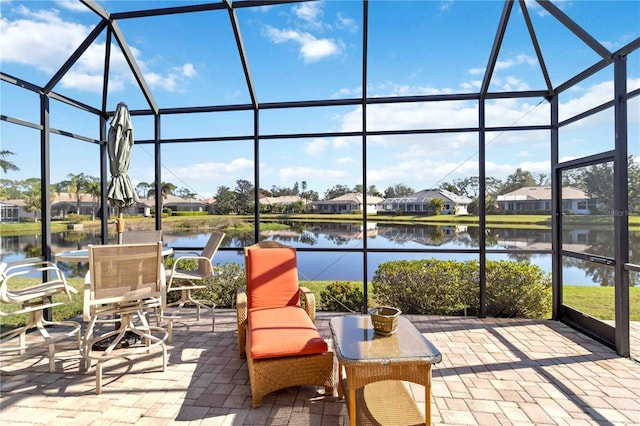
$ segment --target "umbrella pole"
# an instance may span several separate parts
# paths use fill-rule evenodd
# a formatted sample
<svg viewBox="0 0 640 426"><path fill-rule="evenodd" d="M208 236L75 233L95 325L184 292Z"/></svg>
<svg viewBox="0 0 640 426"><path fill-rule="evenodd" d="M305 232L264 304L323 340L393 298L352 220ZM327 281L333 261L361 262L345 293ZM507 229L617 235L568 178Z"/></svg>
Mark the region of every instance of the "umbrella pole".
<svg viewBox="0 0 640 426"><path fill-rule="evenodd" d="M118 237L117 238L118 244L122 244L123 235L124 231L124 223L123 212L122 207L119 207L119 212L117 222L116 224Z"/></svg>

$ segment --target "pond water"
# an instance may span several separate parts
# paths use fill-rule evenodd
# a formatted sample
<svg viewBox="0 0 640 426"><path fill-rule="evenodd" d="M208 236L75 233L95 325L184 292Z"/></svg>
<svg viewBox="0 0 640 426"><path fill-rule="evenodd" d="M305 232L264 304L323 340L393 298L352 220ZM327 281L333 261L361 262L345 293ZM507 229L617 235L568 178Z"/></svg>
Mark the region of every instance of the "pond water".
<svg viewBox="0 0 640 426"><path fill-rule="evenodd" d="M378 224L370 221L366 233L360 224L329 222L324 223L298 222L287 222L290 228L280 231L264 231L261 235L263 239L271 239L299 248L298 260L301 279L318 280L343 280L362 281L364 277L364 261L362 252L338 252L334 250L362 250L365 233L368 249L395 250L422 250L422 253L383 253L369 252L367 258L367 280L372 279L379 264L390 260L431 258L463 261L478 260L479 237L477 227ZM487 229L486 243L487 249L510 249L515 253L487 253L488 260L513 260L529 262L537 265L545 272L551 272L551 230L499 229ZM570 246L571 250L597 255L613 256L613 240L607 231L571 230L563 234L563 245ZM0 261L8 262L39 255L41 245L39 235L1 238L2 250ZM90 244L100 243L100 235L96 233L67 231L52 234L52 253L85 248ZM240 235L227 235L213 262L223 264L229 262L243 264L242 247L253 244L253 234ZM210 233L165 232L163 237L166 245L176 248L202 248L206 243ZM564 282L585 285L599 285L604 272L572 265L564 265L563 270ZM59 263L68 277L83 276L87 269L87 264ZM637 246L640 238L637 232L631 232L632 247ZM538 254L522 253L523 248L549 252ZM444 250L457 250L462 252L448 253L437 252ZM306 251L306 249L323 250L329 251Z"/></svg>

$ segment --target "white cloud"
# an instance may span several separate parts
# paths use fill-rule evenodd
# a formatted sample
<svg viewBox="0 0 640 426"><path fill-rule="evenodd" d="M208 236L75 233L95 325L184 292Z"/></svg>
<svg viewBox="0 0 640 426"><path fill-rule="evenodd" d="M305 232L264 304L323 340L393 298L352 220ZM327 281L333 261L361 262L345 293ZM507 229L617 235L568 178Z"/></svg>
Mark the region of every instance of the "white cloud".
<svg viewBox="0 0 640 426"><path fill-rule="evenodd" d="M482 81L480 80L473 80L471 81L465 82L461 84L460 85L460 89L461 88L463 92L478 92L482 85Z"/></svg>
<svg viewBox="0 0 640 426"><path fill-rule="evenodd" d="M343 49L341 42L328 39L317 39L312 36L303 38L301 45L300 51L306 63L307 62L314 62L322 59L326 57L335 56L339 55Z"/></svg>
<svg viewBox="0 0 640 426"><path fill-rule="evenodd" d="M495 71L508 69L518 65L524 64L528 65L533 66L537 65L538 63L537 59L532 57L525 54L520 54L514 57L504 60L499 60L496 62Z"/></svg>
<svg viewBox="0 0 640 426"><path fill-rule="evenodd" d="M1 50L0 61L4 63L11 62L32 66L48 74L52 74L73 52L82 42L91 30L86 26L71 22L64 22L59 16L58 12L54 10L45 10L34 12L24 6L20 6L14 11L23 18L12 20L5 18L0 18L0 52Z"/></svg>
<svg viewBox="0 0 640 426"><path fill-rule="evenodd" d="M322 14L322 6L321 2L306 2L292 7L292 10L296 16L304 21L311 23L315 23Z"/></svg>
<svg viewBox="0 0 640 426"><path fill-rule="evenodd" d="M560 113L559 118L561 121L607 102L612 101L614 96L614 86L613 81L606 81L600 83L594 84L588 87L576 86L576 89L571 92L573 96L560 104L559 109ZM640 122L640 114L635 106L638 103L630 102L629 107L628 114L629 124ZM640 88L640 78L629 78L627 81L627 90L630 92ZM604 114L597 114L591 119L584 122L592 125L597 119L609 123L609 118ZM561 99L566 98L561 95Z"/></svg>
<svg viewBox="0 0 640 426"><path fill-rule="evenodd" d="M315 139L311 141L304 144L304 152L310 156L314 156L319 155L325 152L329 144L329 141L325 139Z"/></svg>
<svg viewBox="0 0 640 426"><path fill-rule="evenodd" d="M314 35L309 30L316 32L329 31L333 30L332 26L322 21L323 9L323 1L316 2L305 2L292 6L292 11L297 19L293 28L282 29L267 25L264 28L264 33L269 40L275 44L288 43L293 43L297 45L299 54L305 63L316 62L329 57L340 56L345 50L345 45L342 40ZM336 18L336 29L354 31L358 28L357 24L353 19L344 17L340 12Z"/></svg>
<svg viewBox="0 0 640 426"><path fill-rule="evenodd" d="M91 12L91 10L83 4L80 2L76 0L55 0L55 3L61 7L68 10L76 12Z"/></svg>
<svg viewBox="0 0 640 426"><path fill-rule="evenodd" d="M453 0L443 0L445 1L441 1L440 5L439 10L443 11L447 11L450 9L454 2Z"/></svg>
<svg viewBox="0 0 640 426"><path fill-rule="evenodd" d="M486 71L486 67L481 67L483 68L472 68L468 70L468 73L472 75L484 75L485 71Z"/></svg>
<svg viewBox="0 0 640 426"><path fill-rule="evenodd" d="M491 83L492 87L499 91L523 91L530 90L530 87L528 83L516 77L512 76L507 76L502 78L494 76Z"/></svg>
<svg viewBox="0 0 640 426"><path fill-rule="evenodd" d="M197 73L193 65L194 64L187 63L182 66L182 72L183 76L188 77L194 77L198 74Z"/></svg>
<svg viewBox="0 0 640 426"><path fill-rule="evenodd" d="M478 145L478 135L474 132L419 135L368 136L368 183L384 186L392 182L401 182L416 186L427 186L443 181L478 175L477 157ZM369 106L367 121L369 130L415 129L476 127L478 118L477 102L471 101L458 102L412 103ZM519 167L537 173L550 174L549 163L550 150L549 133L545 131L524 132L491 132L487 134L487 175L503 179ZM550 111L548 102L538 99L508 99L492 100L488 102L486 112L487 123L491 126L527 125L548 123ZM609 81L576 88L575 92L566 92L561 96L560 111L562 120L613 99L613 83ZM342 116L341 131L358 131L362 124L362 109L358 106ZM416 90L388 83L378 86L380 96L387 96L393 93ZM640 114L637 102L629 102L629 124L640 123ZM610 115L599 114L584 121L584 125L598 125L600 120L610 124ZM358 147L361 141L357 138L335 138L340 140L343 148ZM627 82L629 92L640 87L640 78L629 78ZM583 140L567 141L573 146L580 146L594 142L585 134ZM518 79L508 79L503 83L516 86L520 83Z"/></svg>
<svg viewBox="0 0 640 426"><path fill-rule="evenodd" d="M78 23L61 19L58 9L32 10L22 5L12 10L19 18L14 19L0 18L0 52L0 63L16 63L33 67L49 76L53 75L87 37L92 28ZM94 41L87 49L61 81L62 87L98 93L102 90L102 78L104 67L105 42ZM165 73L150 68L140 51L133 46L129 47L150 86L170 91L178 91L184 84L186 79L195 77L197 73L193 65L189 63L174 67ZM111 49L112 55L110 66L110 91L123 90L127 84L135 84L135 80L118 46L114 44ZM77 2L60 1L59 5L76 10L73 5ZM81 10L89 10L83 6Z"/></svg>
<svg viewBox="0 0 640 426"><path fill-rule="evenodd" d="M293 42L299 46L299 52L304 61L308 63L318 61L327 57L340 55L344 47L342 43L343 42L325 38L319 39L307 32L301 32L296 30L288 29L281 30L267 25L266 30L266 34L271 41L277 44L288 42Z"/></svg>
<svg viewBox="0 0 640 426"><path fill-rule="evenodd" d="M180 67L174 67L166 74L162 74L154 72L144 71L145 66L142 71L147 82L151 88L161 88L170 92L182 92L186 90L185 84L185 80L196 76L197 73L192 64L186 64Z"/></svg>
<svg viewBox="0 0 640 426"><path fill-rule="evenodd" d="M357 23L354 19L346 17L343 16L342 13L338 13L337 17L336 18L336 28L341 29L347 30L352 32L356 32L359 28L358 24Z"/></svg>
<svg viewBox="0 0 640 426"><path fill-rule="evenodd" d="M227 165L223 167L223 173L232 173L242 171L253 171L253 160L244 158L239 158L233 160Z"/></svg>
<svg viewBox="0 0 640 426"><path fill-rule="evenodd" d="M416 155L412 158L400 163L386 165L380 168L374 169L369 169L367 176L369 184L373 184L383 189L395 182L400 182L410 186L417 191L428 188L437 187L441 183L445 181L450 181L456 178L467 176L473 176L478 174L477 167L475 164L467 163L461 165L450 161L444 162L437 158L428 156ZM456 171L455 175L451 174L452 170Z"/></svg>
<svg viewBox="0 0 640 426"><path fill-rule="evenodd" d="M361 96L362 94L362 89L363 88L360 87L356 88L342 88L335 92L331 95L331 98L344 98Z"/></svg>
<svg viewBox="0 0 640 426"><path fill-rule="evenodd" d="M358 162L354 159L350 157L344 157L336 159L336 163L341 164L357 164Z"/></svg>
<svg viewBox="0 0 640 426"><path fill-rule="evenodd" d="M518 168L529 171L533 173L544 174L550 178L550 166L549 161L536 161L538 162L526 161L528 162L523 162L518 165Z"/></svg>
<svg viewBox="0 0 640 426"><path fill-rule="evenodd" d="M323 168L319 169L308 167L291 167L289 168L281 168L279 174L282 182L289 182L305 180L309 179L311 176L331 181L339 181L348 177L348 173L342 170L336 170Z"/></svg>
<svg viewBox="0 0 640 426"><path fill-rule="evenodd" d="M103 77L100 75L85 73L77 73L70 70L64 77L61 82L63 87L72 88L84 91L98 93L102 93ZM122 89L123 85L121 80L110 80L110 90Z"/></svg>
<svg viewBox="0 0 640 426"><path fill-rule="evenodd" d="M516 66L521 65L537 66L538 62L536 58L534 58L525 54L520 54L513 57L496 61L494 72L495 77L495 72L502 71L512 68ZM486 67L470 68L467 73L474 76L479 75L484 75L486 71Z"/></svg>
<svg viewBox="0 0 640 426"><path fill-rule="evenodd" d="M194 188L201 197L212 196L211 190L221 186L227 186L233 189L235 180L240 179L244 176L250 177L253 173L253 160L244 158L236 158L229 162L210 162L196 163L185 167L171 168L171 175L179 176L182 181L189 182ZM229 176L233 176L233 182L229 182Z"/></svg>

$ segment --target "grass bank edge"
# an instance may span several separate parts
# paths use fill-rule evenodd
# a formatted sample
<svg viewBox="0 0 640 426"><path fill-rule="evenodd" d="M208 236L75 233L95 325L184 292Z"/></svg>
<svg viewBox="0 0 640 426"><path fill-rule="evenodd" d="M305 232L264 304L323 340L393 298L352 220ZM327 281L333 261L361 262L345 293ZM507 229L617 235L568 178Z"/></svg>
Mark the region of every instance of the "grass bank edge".
<svg viewBox="0 0 640 426"><path fill-rule="evenodd" d="M213 216L178 216L163 218L163 228L168 231L175 228L180 228L193 223L197 228L238 229L248 230L253 228L253 216L241 216L237 215ZM479 226L479 216L462 216L446 215L426 216L404 215L368 215L366 220L374 222L432 225L453 224L472 226ZM486 215L486 225L492 227L538 229L551 229L550 215ZM288 215L272 214L261 214L261 219L263 228L270 222L277 221L358 222L362 221L362 215L352 214L329 215L325 214L292 214ZM588 226L592 228L613 226L613 218L608 216L594 216L575 215L563 217L563 226ZM34 235L40 234L42 227L40 223L0 223L0 233L5 236ZM155 217L147 218L137 216L124 218L126 226L152 229L155 225ZM640 231L640 216L628 216L630 231ZM62 232L67 229L68 223L63 221L51 221L52 232ZM100 220L89 220L81 223L89 229L98 229L100 225Z"/></svg>

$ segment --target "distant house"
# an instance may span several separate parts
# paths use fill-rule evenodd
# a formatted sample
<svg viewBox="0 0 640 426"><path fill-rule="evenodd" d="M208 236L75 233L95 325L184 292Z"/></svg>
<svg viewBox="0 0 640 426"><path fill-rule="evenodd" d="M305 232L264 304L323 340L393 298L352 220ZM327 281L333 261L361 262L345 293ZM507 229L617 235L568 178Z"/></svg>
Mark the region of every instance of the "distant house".
<svg viewBox="0 0 640 426"><path fill-rule="evenodd" d="M314 201L309 203L307 206L307 211L318 213L331 213L344 214L353 213L357 211L362 212L366 212L366 214L377 214L377 206L380 201L382 201L382 198L373 196L366 196L366 207L363 195L360 193L348 193L329 200Z"/></svg>
<svg viewBox="0 0 640 426"><path fill-rule="evenodd" d="M207 211L208 204L206 202L196 199L187 199L169 194L163 197L162 204L163 209L170 209L174 212L183 212L187 211L192 212L200 212ZM155 197L151 196L152 197L139 198L137 203L125 210L124 214L133 216L137 215L144 216L149 216L155 207Z"/></svg>
<svg viewBox="0 0 640 426"><path fill-rule="evenodd" d="M497 202L501 211L506 212L520 213L541 211L550 212L552 207L551 202L552 199L550 186L536 186L532 187L524 187L503 195L497 196ZM590 214L591 210L597 207L597 200L593 199L583 191L573 187L562 187L562 211L570 211L574 214Z"/></svg>
<svg viewBox="0 0 640 426"><path fill-rule="evenodd" d="M259 203L262 211L266 212L283 213L287 213L294 212L296 204L304 206L308 203L308 201L298 196L280 196L276 197L264 197L260 198Z"/></svg>
<svg viewBox="0 0 640 426"><path fill-rule="evenodd" d="M468 206L473 200L467 197L460 196L444 189L424 189L424 190L402 197L389 198L384 200L379 203L379 210L383 212L393 212L400 211L403 213L426 214L433 214L431 204L431 200L436 199L440 199L444 202L440 214L448 214L463 215L468 214Z"/></svg>
<svg viewBox="0 0 640 426"><path fill-rule="evenodd" d="M71 213L76 213L90 216L98 214L98 210L100 207L99 200L95 199L91 196L87 194L80 194L80 202L78 203L75 193L62 192L52 194L51 201L51 214L53 218L61 218Z"/></svg>
<svg viewBox="0 0 640 426"><path fill-rule="evenodd" d="M100 206L99 201L86 194L81 194L78 212L78 203L75 194L63 192L52 194L51 213L53 218L61 219L70 214L77 213L88 216L99 215ZM25 208L25 201L20 199L0 201L0 222L7 223L18 222L22 220L31 221L41 218L41 212L28 212ZM196 200L187 200L171 195L164 200L164 207L170 208L174 211L204 211L207 207L206 203ZM155 205L155 197L140 198L138 203L124 209L123 213L128 216L149 216ZM114 216L118 215L118 208L108 205L108 216Z"/></svg>
<svg viewBox="0 0 640 426"><path fill-rule="evenodd" d="M0 222L18 222L22 220L32 221L41 219L41 212L28 212L25 207L26 205L25 201L21 199L15 199L11 200L5 200L0 202ZM78 208L78 204L75 194L67 193L53 193L51 196L51 214L53 218L62 218L71 213L75 213ZM92 199L92 197L86 194L82 194L80 198L80 203L79 213L85 215L91 216L93 213L98 214L99 205L97 201Z"/></svg>
<svg viewBox="0 0 640 426"><path fill-rule="evenodd" d="M0 223L16 223L22 220L33 221L36 217L38 220L41 216L39 212L28 212L25 208L25 204L24 200L16 199L11 200L4 200L0 201Z"/></svg>

